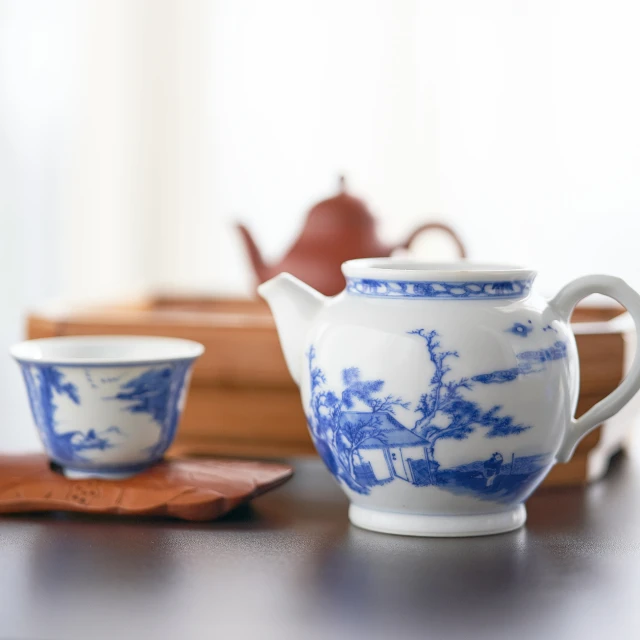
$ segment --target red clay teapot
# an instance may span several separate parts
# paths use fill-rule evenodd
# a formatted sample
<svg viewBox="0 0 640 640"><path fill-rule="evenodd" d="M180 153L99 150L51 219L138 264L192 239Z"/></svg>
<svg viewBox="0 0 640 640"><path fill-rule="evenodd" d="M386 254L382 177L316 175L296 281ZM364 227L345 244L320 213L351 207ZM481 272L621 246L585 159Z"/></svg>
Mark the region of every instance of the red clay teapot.
<svg viewBox="0 0 640 640"><path fill-rule="evenodd" d="M453 239L462 258L466 257L465 248L457 234L447 225L435 222L422 225L412 232L404 242L394 246L383 244L378 238L375 231L376 220L361 200L346 193L344 179L340 178L340 192L336 196L318 203L308 213L305 225L299 237L279 264L271 265L266 264L248 229L242 224L238 225L257 279L260 284L284 271L291 273L325 295L334 295L343 290L345 284L340 265L349 259L390 256L395 249L408 248L417 236L423 232L437 229L447 232Z"/></svg>

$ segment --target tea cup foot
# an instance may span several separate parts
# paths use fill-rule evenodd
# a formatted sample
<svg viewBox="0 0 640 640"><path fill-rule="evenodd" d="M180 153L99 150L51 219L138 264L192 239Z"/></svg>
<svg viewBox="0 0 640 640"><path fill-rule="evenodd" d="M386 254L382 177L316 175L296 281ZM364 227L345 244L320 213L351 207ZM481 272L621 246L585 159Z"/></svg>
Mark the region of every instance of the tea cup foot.
<svg viewBox="0 0 640 640"><path fill-rule="evenodd" d="M145 470L152 465L145 465L135 469L129 468L122 470L100 471L102 470L74 469L65 467L61 468L62 474L67 478L73 480L100 479L103 480L121 480L129 478L136 475Z"/></svg>
<svg viewBox="0 0 640 640"><path fill-rule="evenodd" d="M496 513L465 515L426 515L379 511L352 504L349 509L349 518L352 524L361 528L383 533L399 535L430 537L459 537L489 535L503 533L517 529L523 526L526 520L526 508L521 504L508 511Z"/></svg>

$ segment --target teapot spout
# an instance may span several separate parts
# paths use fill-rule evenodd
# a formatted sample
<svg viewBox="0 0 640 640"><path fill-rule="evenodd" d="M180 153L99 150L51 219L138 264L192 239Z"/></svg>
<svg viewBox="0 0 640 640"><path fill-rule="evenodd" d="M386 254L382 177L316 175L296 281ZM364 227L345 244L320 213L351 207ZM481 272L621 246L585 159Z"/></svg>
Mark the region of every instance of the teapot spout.
<svg viewBox="0 0 640 640"><path fill-rule="evenodd" d="M237 228L241 235L253 269L259 281L263 282L269 278L269 268L264 261L260 252L252 236L247 227L242 224L237 224Z"/></svg>
<svg viewBox="0 0 640 640"><path fill-rule="evenodd" d="M295 382L299 385L302 369L305 340L313 319L326 302L328 298L318 292L297 278L288 273L282 273L260 285L257 290L260 296L266 300L272 310L286 363L290 373Z"/></svg>

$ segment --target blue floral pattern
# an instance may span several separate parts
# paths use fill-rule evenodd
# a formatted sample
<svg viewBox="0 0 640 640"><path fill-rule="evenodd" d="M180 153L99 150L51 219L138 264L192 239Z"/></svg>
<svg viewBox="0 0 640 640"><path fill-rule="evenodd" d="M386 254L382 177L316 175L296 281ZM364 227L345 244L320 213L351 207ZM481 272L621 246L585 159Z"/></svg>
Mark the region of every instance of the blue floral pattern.
<svg viewBox="0 0 640 640"><path fill-rule="evenodd" d="M307 354L310 384L310 392L307 421L318 452L331 472L350 489L360 494L368 495L373 487L401 480L417 486L437 486L456 494L470 494L482 499L503 502L525 499L552 463L551 454L505 458L498 449L487 459L448 469L442 468L435 455L437 441L447 439L464 440L479 430L487 438L499 440L516 436L532 428L509 415L504 415L500 404L485 409L472 397L475 384L504 383L540 371L550 361L566 357L566 345L558 341L550 348L518 354L518 367L470 377L452 377L453 363L460 357L457 351L443 349L438 332L418 329L409 332L423 348L432 365L433 373L414 409L418 416L413 425L406 427L396 417L397 409L411 409L410 403L399 396L384 393L385 382L380 379L367 380L357 366L342 369L342 391L327 389L325 372L317 364L316 350L312 344Z"/></svg>
<svg viewBox="0 0 640 640"><path fill-rule="evenodd" d="M346 280L346 291L351 294L373 297L419 299L511 299L523 297L529 293L533 280L491 281L458 282L432 281L400 281L354 278L349 276Z"/></svg>

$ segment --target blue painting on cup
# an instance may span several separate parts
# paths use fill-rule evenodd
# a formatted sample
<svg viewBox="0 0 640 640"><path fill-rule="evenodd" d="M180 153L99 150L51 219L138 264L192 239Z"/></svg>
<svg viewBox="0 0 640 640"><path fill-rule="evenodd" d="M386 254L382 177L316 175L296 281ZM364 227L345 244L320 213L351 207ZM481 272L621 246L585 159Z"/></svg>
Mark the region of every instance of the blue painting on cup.
<svg viewBox="0 0 640 640"><path fill-rule="evenodd" d="M192 361L180 361L166 364L151 365L141 371L141 367L119 368L115 374L105 367L69 367L48 364L20 363L33 416L47 452L53 461L67 468L98 468L103 471L137 469L159 460L173 440L181 412L181 400ZM153 445L134 452L127 451L127 457L135 457L135 463L127 464L101 463L99 453L117 449L131 449L127 439L132 438L132 421L127 419L127 414L147 414L157 428L157 438ZM83 411L87 402L102 405L105 416L114 416L112 425L99 427L86 423L88 413ZM79 387L70 378L81 370L87 383L83 383L84 393L92 397L82 397ZM60 405L66 401L66 420L60 420ZM115 388L117 393L104 393Z"/></svg>

